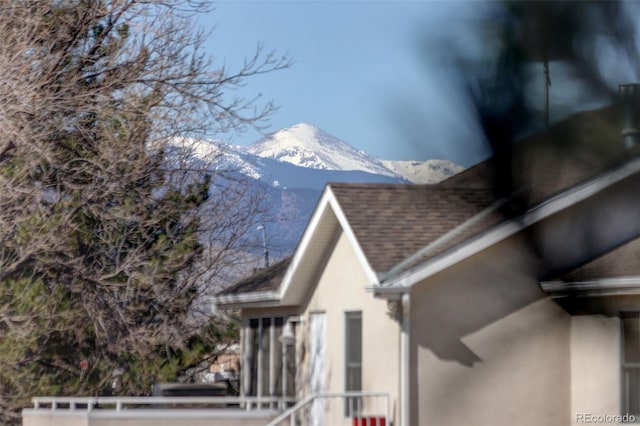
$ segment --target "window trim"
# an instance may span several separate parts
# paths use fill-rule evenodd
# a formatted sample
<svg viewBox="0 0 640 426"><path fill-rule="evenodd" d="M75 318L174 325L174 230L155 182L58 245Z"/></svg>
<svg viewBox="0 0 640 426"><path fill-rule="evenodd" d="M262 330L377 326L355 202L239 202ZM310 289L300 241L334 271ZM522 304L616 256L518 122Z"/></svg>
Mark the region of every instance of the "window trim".
<svg viewBox="0 0 640 426"><path fill-rule="evenodd" d="M363 315L361 310L355 311L344 311L344 388L345 392L356 391L362 391L363 350ZM350 332L351 328L350 323L356 319L359 323L359 350L360 358L358 363L354 363L350 362L350 347L349 342L351 337ZM361 410L362 401L358 398L344 398L345 404L344 413L345 417L354 417L352 400L355 400L356 406L355 415ZM359 369L360 382L357 389L349 389L349 374L352 369Z"/></svg>
<svg viewBox="0 0 640 426"><path fill-rule="evenodd" d="M631 317L635 319L638 323L638 339L640 343L640 311L621 311L619 314L620 324L619 328L620 332L620 346L619 344L620 352L619 358L620 360L619 368L620 380L620 411L621 415L632 415L636 418L639 418L640 413L630 413L628 399L629 401L629 394L627 391L627 384L625 378L626 371L633 369L640 371L640 361L636 362L626 362L625 356L626 344L624 319Z"/></svg>

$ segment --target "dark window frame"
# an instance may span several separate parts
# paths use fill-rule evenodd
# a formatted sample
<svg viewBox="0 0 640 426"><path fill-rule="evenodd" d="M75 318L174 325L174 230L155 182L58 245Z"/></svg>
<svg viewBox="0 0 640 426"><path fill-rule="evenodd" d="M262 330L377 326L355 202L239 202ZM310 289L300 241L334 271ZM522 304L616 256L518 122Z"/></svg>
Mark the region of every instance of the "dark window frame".
<svg viewBox="0 0 640 426"><path fill-rule="evenodd" d="M254 317L249 317L245 331L248 335L244 341L249 345L243 349L246 353L245 360L247 364L241 370L241 384L244 396L260 396L291 397L295 396L295 345L288 345L286 352L280 339L289 316L285 315L274 315L276 316ZM282 385L284 380L288 381L286 385ZM248 375L248 380L242 377ZM291 330L295 330L293 323ZM286 390L286 395L282 395Z"/></svg>
<svg viewBox="0 0 640 426"><path fill-rule="evenodd" d="M345 311L345 317L344 328L345 332L344 367L344 386L345 392L358 391L362 391L363 344L363 320L362 311ZM361 398L353 397L345 399L345 417L352 417L360 412L362 407L362 403Z"/></svg>
<svg viewBox="0 0 640 426"><path fill-rule="evenodd" d="M621 409L622 415L631 415L640 420L640 311L620 312L620 343L621 405ZM635 401L630 401L635 393Z"/></svg>

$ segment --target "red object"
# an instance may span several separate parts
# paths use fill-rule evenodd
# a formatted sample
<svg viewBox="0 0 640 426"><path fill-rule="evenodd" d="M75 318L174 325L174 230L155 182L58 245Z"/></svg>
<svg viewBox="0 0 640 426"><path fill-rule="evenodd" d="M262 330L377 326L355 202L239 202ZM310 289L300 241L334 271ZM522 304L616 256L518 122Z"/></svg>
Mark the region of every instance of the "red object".
<svg viewBox="0 0 640 426"><path fill-rule="evenodd" d="M370 417L353 417L353 426L386 426L386 421L384 417L368 416Z"/></svg>
<svg viewBox="0 0 640 426"><path fill-rule="evenodd" d="M87 360L84 360L80 361L80 368L83 370L87 370L89 366L89 364Z"/></svg>

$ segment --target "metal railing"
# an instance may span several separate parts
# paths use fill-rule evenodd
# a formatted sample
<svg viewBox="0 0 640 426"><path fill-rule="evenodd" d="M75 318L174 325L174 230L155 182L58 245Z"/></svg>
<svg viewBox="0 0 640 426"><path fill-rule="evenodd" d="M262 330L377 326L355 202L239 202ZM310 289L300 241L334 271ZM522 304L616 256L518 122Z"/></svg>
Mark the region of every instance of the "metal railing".
<svg viewBox="0 0 640 426"><path fill-rule="evenodd" d="M286 425L290 426L303 425L332 425L385 426L389 425L389 394L382 392L354 392L328 393L324 392L309 395L271 421L267 426L281 426Z"/></svg>
<svg viewBox="0 0 640 426"><path fill-rule="evenodd" d="M291 397L213 397L209 396L201 397L190 397L186 396L174 397L157 396L157 397L32 397L33 410L62 411L72 411L81 410L85 411L104 410L120 411L144 408L154 408L223 409L228 408L243 409L248 411L257 410L283 410L295 403L295 399Z"/></svg>

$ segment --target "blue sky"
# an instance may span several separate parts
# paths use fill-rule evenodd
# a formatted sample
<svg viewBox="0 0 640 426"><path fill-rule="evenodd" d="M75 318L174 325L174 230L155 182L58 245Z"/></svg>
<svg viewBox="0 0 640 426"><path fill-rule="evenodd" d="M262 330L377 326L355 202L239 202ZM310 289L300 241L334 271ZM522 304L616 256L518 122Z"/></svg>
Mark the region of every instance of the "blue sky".
<svg viewBox="0 0 640 426"><path fill-rule="evenodd" d="M484 4L478 2L394 1L300 1L225 1L216 3L213 13L200 18L199 24L206 29L216 26L206 45L207 50L219 62L223 60L232 66L251 56L260 41L266 49L288 54L296 63L289 69L249 79L241 94L249 98L261 92L265 99L273 99L280 108L272 118L269 132L301 122L308 122L379 158L403 160L449 159L466 166L481 160L486 153L475 128L470 126L465 106L457 96L459 90L453 69L447 65L447 49L442 49L442 43L470 51L478 48L478 40L468 29ZM232 135L231 143L245 145L256 141L262 136L252 130L239 135Z"/></svg>

